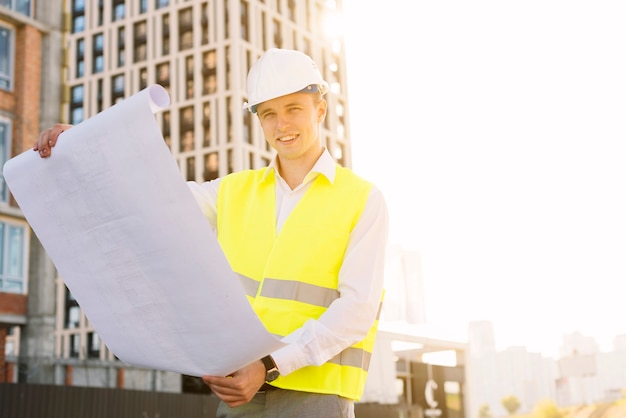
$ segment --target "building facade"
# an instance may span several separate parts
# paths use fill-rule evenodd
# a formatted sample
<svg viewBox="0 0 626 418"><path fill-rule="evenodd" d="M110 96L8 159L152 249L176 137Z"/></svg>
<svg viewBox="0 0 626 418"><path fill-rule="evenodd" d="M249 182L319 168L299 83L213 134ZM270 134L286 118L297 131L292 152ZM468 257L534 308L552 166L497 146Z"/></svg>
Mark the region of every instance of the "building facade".
<svg viewBox="0 0 626 418"><path fill-rule="evenodd" d="M0 158L2 165L12 156L28 150L34 144L41 127L58 120L58 104L60 100L61 21L61 0L40 1L22 0L5 0L0 3ZM3 179L0 188L0 382L16 381L25 369L18 360L18 354L23 358L52 357L52 338L46 343L33 336L44 334L52 337L54 330L54 299L49 296L54 294L54 269L12 198Z"/></svg>
<svg viewBox="0 0 626 418"><path fill-rule="evenodd" d="M342 39L329 39L324 30L325 19L341 10L341 1L311 0L46 0L8 0L8 7L0 5L0 129L3 161L32 147L39 132L57 122L76 124L153 84L161 84L170 94L171 106L156 116L166 143L186 180L206 181L238 170L265 167L273 156L253 115L241 108L246 99L246 77L249 68L264 51L272 47L298 49L310 55L319 64L321 72L330 85L329 112L323 126L323 139L334 158L342 165L351 166L344 49ZM0 274L0 336L2 381L110 387L180 392L186 380L178 374L138 369L122 365L101 341L38 242L3 182L0 227L3 259Z"/></svg>
<svg viewBox="0 0 626 418"><path fill-rule="evenodd" d="M0 84L1 103L0 122L3 134L4 160L30 149L40 131L58 122L77 124L153 84L160 84L170 93L171 105L156 116L164 138L185 179L201 182L241 170L266 166L273 155L253 114L241 108L246 99L247 70L264 51L273 47L298 49L313 57L330 86L328 114L322 128L323 141L339 165L352 166L347 100L345 51L342 40L329 37L324 30L326 18L342 11L341 0L10 0L11 8L0 6L0 32L9 34L0 46ZM177 392L201 392L207 389L200 381L179 374L131 367L120 362L101 340L54 267L4 186L4 203L2 207L3 259L0 280L0 338L0 346L9 348L1 360L3 381ZM428 405L420 401L424 390L422 354L451 348L459 353L459 367L435 373L440 384L436 397L452 397L449 403L440 398L444 418L463 418L463 344L382 331L378 350L387 354L374 360L371 384L379 382L364 399L365 403L397 404L396 408L417 413ZM417 254L407 254L394 264L401 285L397 294L391 294L387 316L395 321L424 322L423 299ZM400 367L393 346L398 339L407 340L421 349L403 351ZM445 383L455 383L456 389L446 392Z"/></svg>

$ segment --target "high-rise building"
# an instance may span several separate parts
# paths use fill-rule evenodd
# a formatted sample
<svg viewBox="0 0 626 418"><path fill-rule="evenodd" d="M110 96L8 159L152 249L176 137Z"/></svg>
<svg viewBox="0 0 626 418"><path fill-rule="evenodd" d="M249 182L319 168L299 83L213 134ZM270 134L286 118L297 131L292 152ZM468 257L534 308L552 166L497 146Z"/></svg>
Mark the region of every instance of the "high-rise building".
<svg viewBox="0 0 626 418"><path fill-rule="evenodd" d="M61 0L36 1L32 0L5 0L0 3L0 163L4 164L9 158L32 147L42 126L48 125L57 120L60 99L61 37ZM12 198L3 177L0 181L0 383L16 381L27 375L28 369L23 363L27 359L52 356L54 321L54 292L53 267ZM46 335L48 340L38 339L34 335Z"/></svg>
<svg viewBox="0 0 626 418"><path fill-rule="evenodd" d="M408 324L426 324L425 302L420 255L417 251L405 250L399 247L392 246L387 250L385 278L386 276L386 285L385 302L383 306L382 317L383 321L404 321Z"/></svg>
<svg viewBox="0 0 626 418"><path fill-rule="evenodd" d="M253 114L241 108L246 99L246 80L248 69L264 51L273 47L297 49L313 57L330 86L329 111L322 127L322 139L339 165L352 166L347 102L346 65L343 41L326 35L325 20L342 10L342 0L4 0L0 5L0 36L9 35L0 41L0 124L9 134L3 133L4 160L31 148L39 132L57 122L78 124L152 84L160 84L170 93L171 105L155 116L170 150L184 178L201 182L241 170L266 166L273 155ZM4 187L6 200L0 206L3 257L0 281L0 323L0 348L9 347L4 376L7 381L178 392L182 390L201 391L204 385L174 373L132 367L119 362L94 330ZM420 410L424 383L412 363L422 364L421 354L452 349L463 355L465 345L423 336L386 332L387 357L383 363L392 391L384 403L399 399L399 411ZM412 304L409 295L421 296L419 258L414 254L401 259L399 272L404 280L401 314L415 324L424 321L423 303ZM405 352L404 370L396 373L392 343L411 341L416 348ZM450 414L463 418L461 390L457 389ZM463 364L450 370L459 388L463 385ZM436 372L440 387L438 395L444 397L444 371ZM9 299L18 301L18 312L6 312ZM381 402L380 396L366 396L369 403ZM27 5L28 14L19 12Z"/></svg>
<svg viewBox="0 0 626 418"><path fill-rule="evenodd" d="M329 111L321 130L324 142L335 159L344 166L351 166L344 48L342 39L331 39L324 30L326 19L342 9L341 0L110 0L29 0L8 0L9 7L0 6L0 126L3 161L31 147L38 133L56 122L79 123L152 84L161 84L170 94L171 106L156 116L164 138L185 179L203 182L235 171L266 166L273 155L253 114L241 108L246 99L246 79L249 68L263 52L271 47L297 49L310 55L318 64L323 75L330 85ZM0 379L25 382L180 391L181 385L179 375L124 367L99 338L28 227L3 183L0 229L3 254L0 283L0 347L9 347L9 360Z"/></svg>

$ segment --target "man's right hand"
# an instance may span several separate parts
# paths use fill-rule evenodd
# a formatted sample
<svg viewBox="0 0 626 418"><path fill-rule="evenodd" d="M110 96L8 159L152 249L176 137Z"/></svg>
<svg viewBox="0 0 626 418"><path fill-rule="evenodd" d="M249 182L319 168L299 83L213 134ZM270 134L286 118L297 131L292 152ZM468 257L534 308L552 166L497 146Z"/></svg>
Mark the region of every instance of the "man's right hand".
<svg viewBox="0 0 626 418"><path fill-rule="evenodd" d="M40 156L43 158L47 158L51 155L52 149L56 144L58 138L61 133L71 128L74 125L64 124L55 124L53 127L41 132L38 137L37 141L33 148L34 151L38 151Z"/></svg>

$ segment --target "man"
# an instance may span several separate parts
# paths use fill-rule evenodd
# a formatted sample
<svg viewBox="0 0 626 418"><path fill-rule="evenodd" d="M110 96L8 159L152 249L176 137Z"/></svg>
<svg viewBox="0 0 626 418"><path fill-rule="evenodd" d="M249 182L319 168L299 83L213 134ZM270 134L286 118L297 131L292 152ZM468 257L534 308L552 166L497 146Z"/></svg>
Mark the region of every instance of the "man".
<svg viewBox="0 0 626 418"><path fill-rule="evenodd" d="M375 337L377 318L382 298L384 257L387 235L387 209L381 192L370 183L358 177L351 171L336 164L322 142L321 129L327 110L326 94L329 88L315 63L305 54L294 50L270 49L254 64L248 75L248 102L243 106L258 116L266 141L277 152L269 167L236 173L201 184L190 182L189 187L211 225L233 269L240 276L249 301L267 329L287 343L285 347L226 376L202 376L203 380L220 399L217 417L354 417L354 403L362 394ZM41 133L34 148L43 157L49 157L59 133L69 125L59 125Z"/></svg>

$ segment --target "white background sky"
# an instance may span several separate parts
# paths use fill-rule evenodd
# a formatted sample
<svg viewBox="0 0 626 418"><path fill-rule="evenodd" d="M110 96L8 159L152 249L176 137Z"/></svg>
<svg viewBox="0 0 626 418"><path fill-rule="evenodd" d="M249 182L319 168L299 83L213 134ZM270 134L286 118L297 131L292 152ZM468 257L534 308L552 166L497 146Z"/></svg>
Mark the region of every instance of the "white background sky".
<svg viewBox="0 0 626 418"><path fill-rule="evenodd" d="M469 1L345 0L344 30L346 35L354 170L374 182L385 192L390 212L390 242L421 253L428 322L466 331L468 320L493 320L498 348L519 345L556 357L564 334L576 331L596 338L602 350L608 350L614 336L626 332L626 188L626 2L614 0Z"/></svg>

